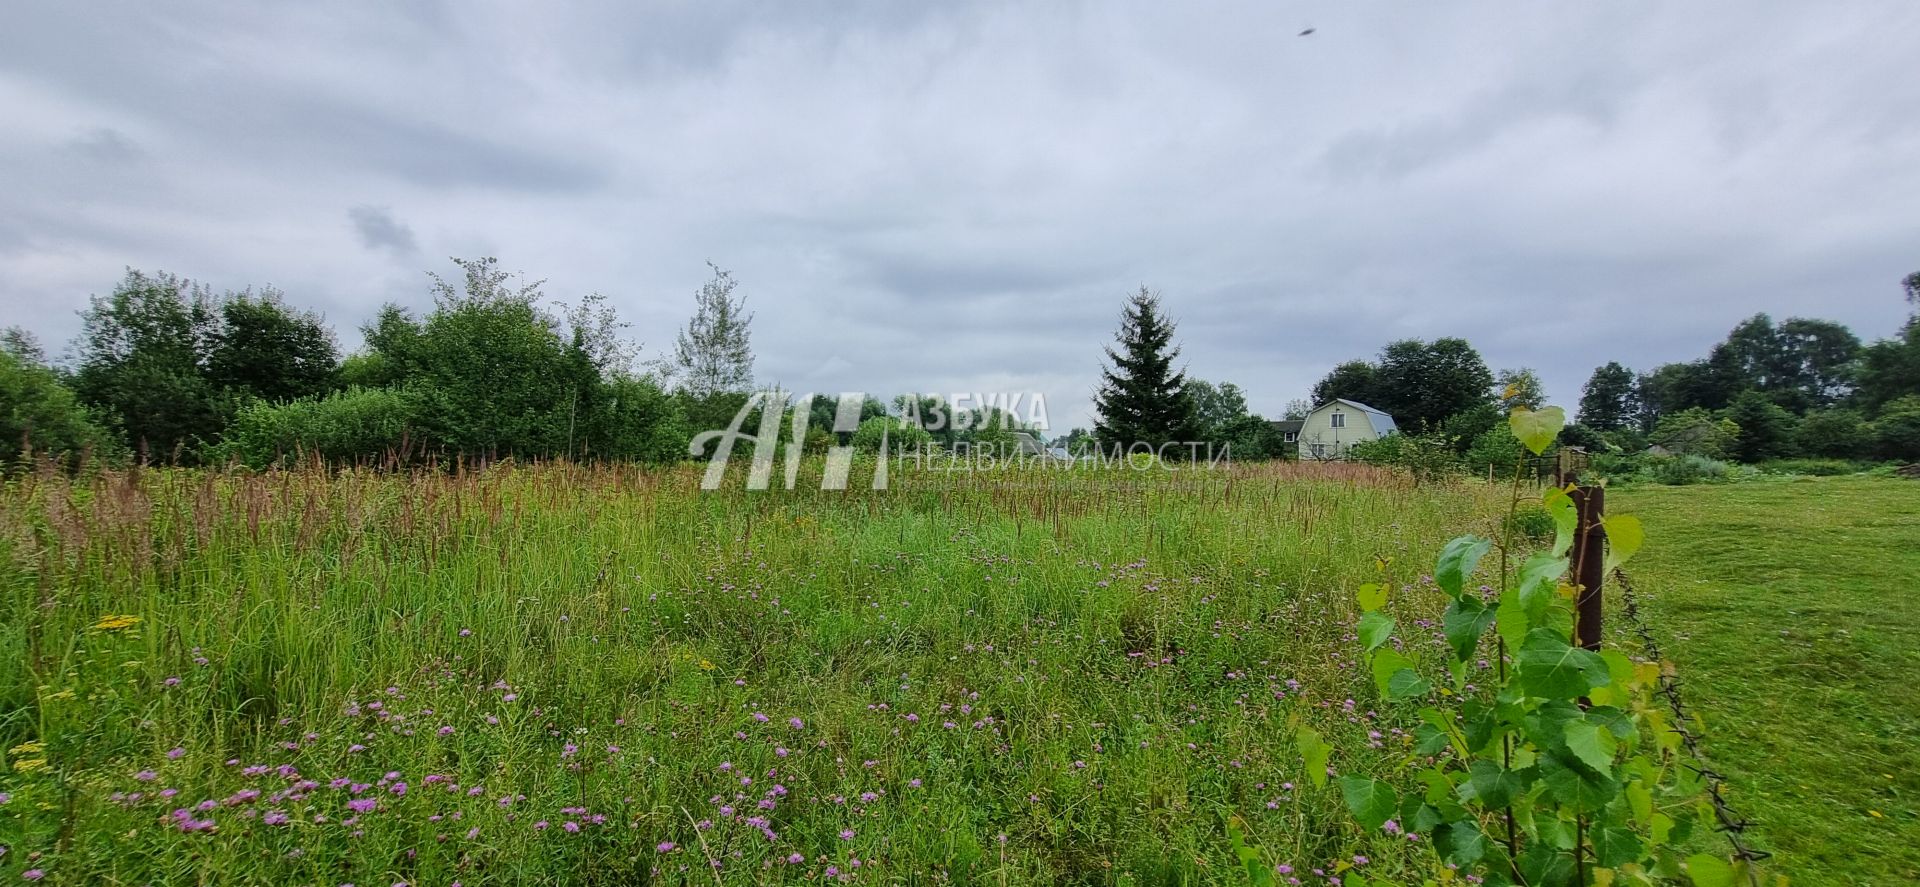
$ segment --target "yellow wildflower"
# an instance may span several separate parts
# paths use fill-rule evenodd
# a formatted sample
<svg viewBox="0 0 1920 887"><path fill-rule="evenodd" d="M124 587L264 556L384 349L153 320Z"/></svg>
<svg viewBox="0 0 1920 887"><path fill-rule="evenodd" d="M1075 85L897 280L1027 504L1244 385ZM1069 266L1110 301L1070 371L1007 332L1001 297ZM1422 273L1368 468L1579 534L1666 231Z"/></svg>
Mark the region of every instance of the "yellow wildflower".
<svg viewBox="0 0 1920 887"><path fill-rule="evenodd" d="M698 666L700 669L709 671L714 670L717 666L708 659L703 658L698 661Z"/></svg>
<svg viewBox="0 0 1920 887"><path fill-rule="evenodd" d="M91 628L98 631L115 631L127 629L141 622L141 617L134 615L108 615L103 617Z"/></svg>
<svg viewBox="0 0 1920 887"><path fill-rule="evenodd" d="M44 750L44 743L39 741L30 741L15 746L9 750L9 755L16 757L20 757L37 754Z"/></svg>
<svg viewBox="0 0 1920 887"><path fill-rule="evenodd" d="M30 759L22 759L14 761L13 768L16 772L27 773L45 769L47 765L47 761L42 758L34 758Z"/></svg>

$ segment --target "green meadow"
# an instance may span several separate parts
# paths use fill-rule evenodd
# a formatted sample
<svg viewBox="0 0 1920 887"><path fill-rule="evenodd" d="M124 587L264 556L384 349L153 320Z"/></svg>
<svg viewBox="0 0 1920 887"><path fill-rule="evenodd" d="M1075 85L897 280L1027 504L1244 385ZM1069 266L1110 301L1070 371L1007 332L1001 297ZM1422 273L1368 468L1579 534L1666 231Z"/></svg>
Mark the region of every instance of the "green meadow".
<svg viewBox="0 0 1920 887"><path fill-rule="evenodd" d="M1421 883L1435 868L1419 837L1361 829L1333 785L1314 785L1291 738L1308 726L1332 743L1331 771L1388 776L1406 760L1417 722L1408 705L1384 703L1358 657L1354 588L1387 574L1408 589L1400 615L1409 646L1445 643L1420 632L1435 551L1460 533L1497 534L1506 494L1474 484L1425 485L1367 466L1272 463L1211 472L1010 470L991 473L896 472L884 491L741 490L698 491L698 471L544 465L449 473L145 471L20 475L0 495L0 745L3 749L0 880L39 876L52 883L506 884L511 883L1242 884L1229 825L1283 883ZM1632 571L1741 808L1800 883L1900 883L1914 878L1915 857L1865 850L1913 845L1915 623L1889 602L1916 572L1911 484L1877 478L1615 491L1613 507L1643 515L1651 539Z"/></svg>

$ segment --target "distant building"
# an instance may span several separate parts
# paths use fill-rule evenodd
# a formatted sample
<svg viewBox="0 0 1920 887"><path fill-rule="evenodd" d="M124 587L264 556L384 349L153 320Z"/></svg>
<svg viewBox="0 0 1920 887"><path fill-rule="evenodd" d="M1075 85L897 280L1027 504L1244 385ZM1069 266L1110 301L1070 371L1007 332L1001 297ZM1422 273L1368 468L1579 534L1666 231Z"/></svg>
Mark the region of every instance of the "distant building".
<svg viewBox="0 0 1920 887"><path fill-rule="evenodd" d="M1064 448L1047 448L1029 432L1018 431L1014 433L1015 443L1015 455L1028 458L1039 457L1051 461L1073 461L1072 455Z"/></svg>
<svg viewBox="0 0 1920 887"><path fill-rule="evenodd" d="M1296 451L1300 433L1305 423L1305 419L1290 419L1286 420L1274 420L1269 423L1273 430L1280 435L1288 452Z"/></svg>
<svg viewBox="0 0 1920 887"><path fill-rule="evenodd" d="M1302 422L1298 434L1299 457L1304 460L1335 460L1344 458L1347 451L1355 442L1379 439L1397 431L1394 419L1385 412L1364 404L1344 399L1336 399L1315 407Z"/></svg>

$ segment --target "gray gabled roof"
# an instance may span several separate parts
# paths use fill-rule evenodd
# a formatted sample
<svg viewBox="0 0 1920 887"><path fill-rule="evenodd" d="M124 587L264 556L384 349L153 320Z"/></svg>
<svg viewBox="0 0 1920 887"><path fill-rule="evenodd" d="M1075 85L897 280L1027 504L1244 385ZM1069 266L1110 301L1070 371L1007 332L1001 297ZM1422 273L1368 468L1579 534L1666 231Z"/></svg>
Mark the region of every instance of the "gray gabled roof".
<svg viewBox="0 0 1920 887"><path fill-rule="evenodd" d="M1375 430L1382 434L1397 430L1397 426L1392 416L1381 410L1359 402L1346 399L1338 398L1323 404L1317 405L1312 411L1316 412L1334 403L1342 404L1367 414L1374 419Z"/></svg>

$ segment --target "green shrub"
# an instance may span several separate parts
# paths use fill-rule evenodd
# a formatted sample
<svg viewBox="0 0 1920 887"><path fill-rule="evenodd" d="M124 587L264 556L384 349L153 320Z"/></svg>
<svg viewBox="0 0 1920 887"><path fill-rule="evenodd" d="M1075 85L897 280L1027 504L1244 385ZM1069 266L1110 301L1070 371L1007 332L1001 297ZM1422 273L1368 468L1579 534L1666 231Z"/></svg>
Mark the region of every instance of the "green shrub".
<svg viewBox="0 0 1920 887"><path fill-rule="evenodd" d="M1540 541L1550 539L1555 535L1556 526L1552 517L1543 507L1535 505L1518 508L1504 519L1506 529L1516 536L1529 540Z"/></svg>
<svg viewBox="0 0 1920 887"><path fill-rule="evenodd" d="M1845 409L1827 409L1809 413L1801 423L1795 434L1795 444L1802 455L1814 458L1836 460L1858 459L1866 456L1873 442L1871 428L1859 413Z"/></svg>
<svg viewBox="0 0 1920 887"><path fill-rule="evenodd" d="M1675 456L1653 457L1647 460L1647 471L1656 482L1671 485L1687 485L1704 482L1722 482L1729 478L1731 466L1722 461L1693 454Z"/></svg>
<svg viewBox="0 0 1920 887"><path fill-rule="evenodd" d="M334 463L381 460L391 455L405 456L404 449L418 438L411 433L417 425L420 409L419 399L411 390L395 388L352 388L318 398L308 398L277 404L255 401L242 409L228 427L220 445L212 449L218 461L237 461L256 468L291 464L309 457Z"/></svg>
<svg viewBox="0 0 1920 887"><path fill-rule="evenodd" d="M1776 475L1821 476L1838 476L1858 473L1861 469L1857 463L1840 459L1819 459L1806 458L1798 459L1773 460L1757 466L1762 473Z"/></svg>
<svg viewBox="0 0 1920 887"><path fill-rule="evenodd" d="M1874 455L1881 459L1908 462L1920 461L1920 394L1897 399L1887 405L1873 423Z"/></svg>
<svg viewBox="0 0 1920 887"><path fill-rule="evenodd" d="M1453 441L1441 434L1407 435L1394 433L1374 440L1355 442L1346 453L1347 459L1363 463L1401 468L1411 473L1417 483L1431 481L1460 472L1461 466L1453 448Z"/></svg>
<svg viewBox="0 0 1920 887"><path fill-rule="evenodd" d="M1622 453L1593 453L1589 463L1589 472L1600 477L1628 479L1641 474L1646 470L1649 457L1642 450Z"/></svg>
<svg viewBox="0 0 1920 887"><path fill-rule="evenodd" d="M73 464L86 452L114 458L125 451L116 438L98 421L96 415L81 403L52 370L24 357L0 348L0 468L19 460L27 446L38 454L51 454Z"/></svg>
<svg viewBox="0 0 1920 887"><path fill-rule="evenodd" d="M861 423L853 437L852 443L857 452L872 454L880 451L883 434L889 452L910 451L932 447L932 435L922 428L909 423L904 425L899 419L887 416L875 416ZM997 454L1005 454L1007 450L1002 449L993 451Z"/></svg>

